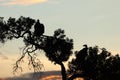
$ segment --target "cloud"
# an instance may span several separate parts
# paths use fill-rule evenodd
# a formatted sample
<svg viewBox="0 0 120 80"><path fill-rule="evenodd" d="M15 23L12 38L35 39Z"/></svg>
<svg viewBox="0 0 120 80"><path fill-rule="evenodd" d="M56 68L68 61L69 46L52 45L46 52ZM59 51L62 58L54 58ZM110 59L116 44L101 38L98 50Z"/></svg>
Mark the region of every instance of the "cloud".
<svg viewBox="0 0 120 80"><path fill-rule="evenodd" d="M3 3L3 5L29 5L37 4L49 1L47 0L10 0L7 2ZM3 0L0 0L1 1Z"/></svg>

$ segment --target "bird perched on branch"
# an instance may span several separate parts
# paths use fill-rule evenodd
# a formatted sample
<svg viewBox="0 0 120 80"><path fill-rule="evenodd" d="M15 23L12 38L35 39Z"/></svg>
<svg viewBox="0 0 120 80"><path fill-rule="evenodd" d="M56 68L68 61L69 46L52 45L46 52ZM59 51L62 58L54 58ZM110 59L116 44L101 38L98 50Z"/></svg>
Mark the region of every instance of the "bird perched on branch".
<svg viewBox="0 0 120 80"><path fill-rule="evenodd" d="M85 47L77 53L77 57L78 57L80 61L84 61L88 53L87 54L88 50L88 46L86 44L82 46Z"/></svg>
<svg viewBox="0 0 120 80"><path fill-rule="evenodd" d="M34 26L34 35L37 37L41 37L39 36L43 35L44 31L44 25L40 23L40 21L38 19Z"/></svg>

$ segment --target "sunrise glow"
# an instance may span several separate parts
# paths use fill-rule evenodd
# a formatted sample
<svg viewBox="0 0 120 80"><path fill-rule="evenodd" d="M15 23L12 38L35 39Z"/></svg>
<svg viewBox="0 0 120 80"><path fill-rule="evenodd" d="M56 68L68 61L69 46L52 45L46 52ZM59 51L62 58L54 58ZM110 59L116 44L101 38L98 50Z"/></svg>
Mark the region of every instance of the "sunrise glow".
<svg viewBox="0 0 120 80"><path fill-rule="evenodd" d="M40 79L41 80L61 80L61 76L57 75L49 75L51 76L47 76Z"/></svg>

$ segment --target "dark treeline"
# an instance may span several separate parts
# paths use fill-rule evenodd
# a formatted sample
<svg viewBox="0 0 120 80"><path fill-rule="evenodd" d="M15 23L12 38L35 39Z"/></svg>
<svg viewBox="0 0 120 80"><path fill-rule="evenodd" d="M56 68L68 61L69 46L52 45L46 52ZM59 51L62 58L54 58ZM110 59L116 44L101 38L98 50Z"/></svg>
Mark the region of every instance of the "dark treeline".
<svg viewBox="0 0 120 80"><path fill-rule="evenodd" d="M45 54L48 59L55 64L56 64L60 65L61 69L62 80L73 80L73 79L81 77L85 79L86 80L119 80L120 72L120 59L119 55L116 55L114 56L108 51L104 48L100 49L98 46L92 47L87 47L89 46L85 44L83 48L84 49L78 50L80 51L73 52L73 39L68 38L65 34L65 31L61 29L59 29L55 30L53 35L52 36L46 35L44 34L45 26L38 20L33 19L29 17L24 17L22 16L18 18L18 19L10 17L6 22L4 19L4 17L0 17L0 42L3 43L4 43L9 40L17 39L22 38L24 43L25 43L25 46L22 52L22 56L18 59L13 67L13 72L15 73L19 70L23 71L22 70L22 68L20 64L25 56L28 55L28 65L32 67L34 70L34 72L38 72L42 69L43 65L41 63L36 57L35 53L37 50L41 50L44 51ZM67 71L64 65L64 62L68 61L69 57L73 54L75 54L75 58L71 60L68 64L68 69Z"/></svg>

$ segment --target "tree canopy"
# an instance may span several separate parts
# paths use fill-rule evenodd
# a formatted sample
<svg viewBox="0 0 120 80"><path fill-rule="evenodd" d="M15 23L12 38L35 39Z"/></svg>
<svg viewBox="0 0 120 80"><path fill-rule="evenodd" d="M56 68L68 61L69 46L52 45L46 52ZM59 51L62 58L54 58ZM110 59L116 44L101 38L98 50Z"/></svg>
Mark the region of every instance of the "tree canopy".
<svg viewBox="0 0 120 80"><path fill-rule="evenodd" d="M119 80L120 78L120 58L118 54L114 56L112 55L111 54L111 53L104 48L101 49L97 46L93 47L90 47L81 49L81 50L76 52L75 55L76 58L72 59L72 61L70 61L68 67L69 67L68 71L69 75L70 75L72 76L68 79L70 80L74 80L73 79L78 77L82 77L87 80Z"/></svg>

